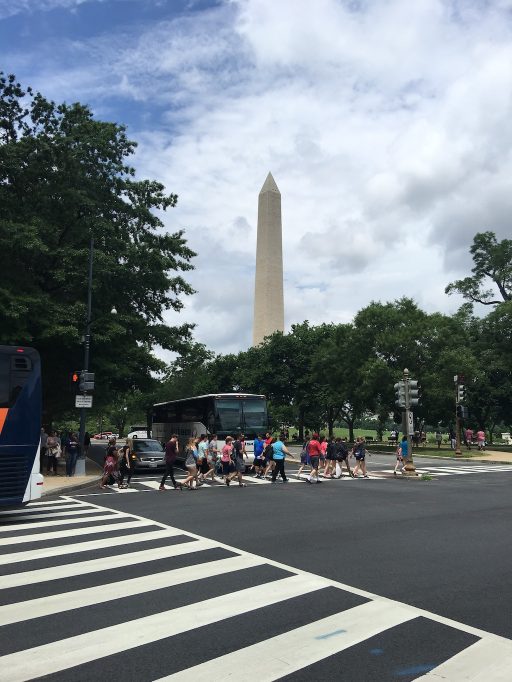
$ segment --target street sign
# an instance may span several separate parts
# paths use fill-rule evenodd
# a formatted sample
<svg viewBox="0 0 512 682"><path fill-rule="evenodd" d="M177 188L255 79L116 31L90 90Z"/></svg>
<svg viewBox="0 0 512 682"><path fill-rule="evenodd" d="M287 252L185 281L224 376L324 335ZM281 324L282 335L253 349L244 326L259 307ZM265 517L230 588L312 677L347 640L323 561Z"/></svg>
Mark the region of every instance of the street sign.
<svg viewBox="0 0 512 682"><path fill-rule="evenodd" d="M80 408L91 408L92 404L93 396L89 395L76 395L75 398L75 407Z"/></svg>
<svg viewBox="0 0 512 682"><path fill-rule="evenodd" d="M407 425L408 435L413 435L414 433L414 420L413 413L412 411L408 411L407 416Z"/></svg>

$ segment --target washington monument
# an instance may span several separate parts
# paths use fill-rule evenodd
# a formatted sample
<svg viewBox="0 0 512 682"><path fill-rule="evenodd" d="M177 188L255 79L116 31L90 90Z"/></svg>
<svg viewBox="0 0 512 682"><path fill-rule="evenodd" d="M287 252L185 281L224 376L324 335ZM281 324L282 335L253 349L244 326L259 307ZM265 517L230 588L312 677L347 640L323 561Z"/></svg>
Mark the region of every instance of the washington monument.
<svg viewBox="0 0 512 682"><path fill-rule="evenodd" d="M257 243L254 304L253 346L260 344L265 337L276 331L284 331L283 263L282 254L281 194L271 173L269 173L259 194L258 211Z"/></svg>

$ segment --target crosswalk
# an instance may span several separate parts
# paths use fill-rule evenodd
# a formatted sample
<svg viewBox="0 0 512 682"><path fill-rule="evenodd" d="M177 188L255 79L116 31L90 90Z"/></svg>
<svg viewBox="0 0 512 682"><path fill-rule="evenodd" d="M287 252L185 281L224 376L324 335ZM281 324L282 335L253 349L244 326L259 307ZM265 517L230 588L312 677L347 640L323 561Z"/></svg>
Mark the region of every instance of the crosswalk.
<svg viewBox="0 0 512 682"><path fill-rule="evenodd" d="M503 473L512 472L512 465L501 465L497 464L487 465L465 465L437 466L432 465L415 467L419 475L426 474L436 477L491 473ZM153 475L149 474L132 477L129 488L119 488L115 485L109 486L100 492L94 493L77 493L74 497L86 497L104 494L129 494L140 492L160 491L161 475ZM368 480L374 481L388 479L394 475L394 470L390 468L375 469L369 471ZM222 489L226 487L224 481L217 477L213 481L209 479L206 483L199 486L199 490L209 490ZM259 479L254 476L246 475L243 480L247 486L271 485L271 479ZM297 476L297 469L287 471L288 484L305 483L306 479L306 473ZM356 481L344 472L340 479L325 478L320 474L321 483L337 484ZM176 479L178 483L182 483L186 478L177 474ZM166 483L165 490L174 491L174 487ZM238 484L235 480L231 485L236 488ZM281 485L279 478L276 485Z"/></svg>
<svg viewBox="0 0 512 682"><path fill-rule="evenodd" d="M448 466L424 466L416 467L417 474L429 474L436 477L441 476L466 475L488 473L499 473L512 472L512 465L500 465L496 464L488 465L483 464L481 465L470 465ZM393 469L386 469L382 472L388 474L393 474Z"/></svg>
<svg viewBox="0 0 512 682"><path fill-rule="evenodd" d="M103 490L96 493L79 493L72 495L75 497L88 497L92 495L111 494L131 494L135 492L141 492L160 491L161 476L144 475L140 476L132 477L129 488L118 488L116 484L108 486ZM226 489L226 484L221 478L217 477L213 481L209 479L206 482L199 485L198 489L203 490ZM254 476L248 475L243 478L245 485L251 487L266 485L272 485L270 478L263 479L259 479ZM306 474L297 475L295 471L287 471L288 484L304 484L306 481ZM321 474L319 478L322 483L340 483L340 481L351 481L356 480L345 474L339 479L324 478ZM375 480L382 480L382 475L378 472L371 472L368 478ZM173 486L166 483L164 487L166 491L172 491L179 492ZM181 483L185 480L185 476L175 476L177 482ZM238 488L238 482L232 481L231 487ZM282 481L278 478L276 485L281 485Z"/></svg>
<svg viewBox="0 0 512 682"><path fill-rule="evenodd" d="M512 667L512 641L396 601L321 577L162 523L71 497L35 503L28 508L0 515L0 681L19 682L43 677L55 681L108 679L117 680L241 681L365 679L440 680L509 680Z"/></svg>

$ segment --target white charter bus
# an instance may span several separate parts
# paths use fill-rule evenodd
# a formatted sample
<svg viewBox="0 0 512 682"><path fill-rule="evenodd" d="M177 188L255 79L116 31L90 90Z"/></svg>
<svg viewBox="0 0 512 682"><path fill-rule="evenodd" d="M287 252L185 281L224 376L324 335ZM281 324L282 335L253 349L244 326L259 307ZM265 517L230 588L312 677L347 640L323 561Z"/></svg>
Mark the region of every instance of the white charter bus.
<svg viewBox="0 0 512 682"><path fill-rule="evenodd" d="M224 444L227 435L235 436L240 433L245 434L246 451L249 456L248 463L252 463L254 455L253 445L255 437L268 431L268 420L266 399L264 395L237 393L221 393L194 397L157 404L153 406L152 423L152 437L165 443L174 432L178 437L182 446L189 437L197 437L203 434L217 434L219 450Z"/></svg>

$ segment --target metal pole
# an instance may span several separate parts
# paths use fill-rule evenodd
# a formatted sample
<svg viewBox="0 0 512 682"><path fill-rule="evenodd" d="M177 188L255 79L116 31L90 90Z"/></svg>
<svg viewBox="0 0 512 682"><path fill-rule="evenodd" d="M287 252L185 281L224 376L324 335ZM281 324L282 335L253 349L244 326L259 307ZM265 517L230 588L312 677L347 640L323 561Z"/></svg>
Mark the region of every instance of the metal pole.
<svg viewBox="0 0 512 682"><path fill-rule="evenodd" d="M89 368L90 342L91 315L92 311L92 288L93 268L94 246L94 239L91 234L89 249L88 276L87 310L86 325L84 340L84 357L83 370L87 372ZM85 473L85 456L84 447L85 431L87 408L80 408L80 430L79 434L80 456L83 461L83 473Z"/></svg>
<svg viewBox="0 0 512 682"><path fill-rule="evenodd" d="M458 386L459 384L458 379L458 375L455 375L454 379L455 387L455 423L456 443L455 456L462 456L461 443L461 420L457 413L458 401Z"/></svg>
<svg viewBox="0 0 512 682"><path fill-rule="evenodd" d="M409 372L406 367L403 372L403 377L405 393L405 421L408 446L408 455L404 465L404 475L409 476L418 476L414 465L412 447L412 438L411 429L409 428L410 418L410 406L409 383Z"/></svg>

